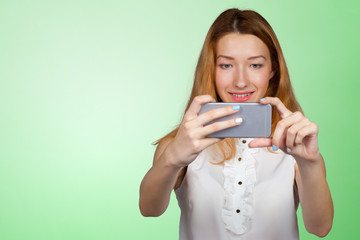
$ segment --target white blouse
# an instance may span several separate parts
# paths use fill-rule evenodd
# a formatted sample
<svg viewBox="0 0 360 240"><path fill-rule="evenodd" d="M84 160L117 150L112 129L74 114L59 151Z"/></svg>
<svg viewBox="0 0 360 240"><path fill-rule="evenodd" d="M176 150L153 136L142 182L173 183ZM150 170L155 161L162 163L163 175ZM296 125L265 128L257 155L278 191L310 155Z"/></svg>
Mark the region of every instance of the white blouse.
<svg viewBox="0 0 360 240"><path fill-rule="evenodd" d="M235 157L221 165L214 165L214 153L209 149L204 150L189 166L181 186L175 191L181 211L180 226L180 240L243 240L247 239L256 240L291 240L299 239L296 211L298 204L298 200L294 183L294 167L295 161L293 157L279 150L275 152L269 152L267 148L250 149L247 144L253 139L237 139L237 152Z"/></svg>

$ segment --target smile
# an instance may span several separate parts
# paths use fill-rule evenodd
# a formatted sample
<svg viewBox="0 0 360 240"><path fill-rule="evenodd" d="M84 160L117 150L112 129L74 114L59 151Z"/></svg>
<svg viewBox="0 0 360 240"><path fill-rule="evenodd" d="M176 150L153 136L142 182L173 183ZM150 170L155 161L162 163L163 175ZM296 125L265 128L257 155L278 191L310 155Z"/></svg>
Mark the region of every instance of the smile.
<svg viewBox="0 0 360 240"><path fill-rule="evenodd" d="M232 95L234 95L236 97L245 97L250 95L251 94L253 93L251 92L243 94L238 94L232 93Z"/></svg>
<svg viewBox="0 0 360 240"><path fill-rule="evenodd" d="M254 92L248 92L238 93L240 92L236 93L230 93L229 91L229 95L230 94L232 99L234 100L232 101L239 102L245 102L249 100Z"/></svg>

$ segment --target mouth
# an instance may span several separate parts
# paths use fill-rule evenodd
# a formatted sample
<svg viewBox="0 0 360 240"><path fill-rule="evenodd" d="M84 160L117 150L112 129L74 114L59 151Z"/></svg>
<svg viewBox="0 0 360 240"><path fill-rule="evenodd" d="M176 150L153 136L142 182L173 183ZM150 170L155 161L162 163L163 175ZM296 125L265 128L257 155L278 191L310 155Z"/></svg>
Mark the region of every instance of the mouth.
<svg viewBox="0 0 360 240"><path fill-rule="evenodd" d="M228 93L230 94L234 101L239 102L244 102L250 99L250 98L254 92L244 92L240 93L238 92L236 93Z"/></svg>
<svg viewBox="0 0 360 240"><path fill-rule="evenodd" d="M248 96L252 94L252 92L249 93L241 94L230 93L234 96L237 97L244 97Z"/></svg>

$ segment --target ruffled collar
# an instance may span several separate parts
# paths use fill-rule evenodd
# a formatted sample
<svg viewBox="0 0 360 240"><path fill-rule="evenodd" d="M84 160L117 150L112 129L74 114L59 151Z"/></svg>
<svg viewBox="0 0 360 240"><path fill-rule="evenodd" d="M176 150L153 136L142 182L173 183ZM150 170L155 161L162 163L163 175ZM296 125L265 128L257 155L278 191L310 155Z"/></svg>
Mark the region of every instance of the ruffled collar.
<svg viewBox="0 0 360 240"><path fill-rule="evenodd" d="M254 204L253 193L256 180L256 161L252 154L259 152L259 148L249 148L248 144L253 138L242 138L237 140L237 151L234 158L224 162L224 167L223 171L224 179L224 203L222 213L223 220L227 229L235 234L243 234L249 231L251 227L251 219L253 215Z"/></svg>

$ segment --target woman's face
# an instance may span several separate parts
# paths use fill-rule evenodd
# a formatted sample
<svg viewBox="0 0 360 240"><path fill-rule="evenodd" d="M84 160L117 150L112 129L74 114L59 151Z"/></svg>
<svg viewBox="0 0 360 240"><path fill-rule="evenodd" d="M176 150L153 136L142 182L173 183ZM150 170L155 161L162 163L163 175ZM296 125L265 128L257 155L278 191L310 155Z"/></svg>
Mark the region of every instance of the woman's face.
<svg viewBox="0 0 360 240"><path fill-rule="evenodd" d="M272 78L273 74L271 67L270 53L267 47L258 37L249 34L229 33L218 40L216 44L216 55L215 78L216 91L223 102L258 102L264 96L269 84L269 80Z"/></svg>

